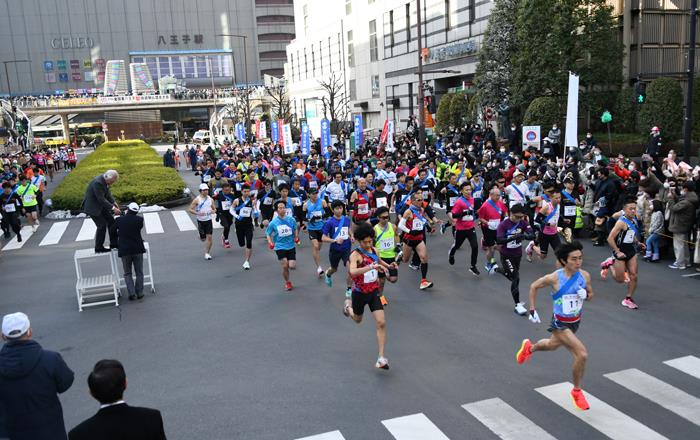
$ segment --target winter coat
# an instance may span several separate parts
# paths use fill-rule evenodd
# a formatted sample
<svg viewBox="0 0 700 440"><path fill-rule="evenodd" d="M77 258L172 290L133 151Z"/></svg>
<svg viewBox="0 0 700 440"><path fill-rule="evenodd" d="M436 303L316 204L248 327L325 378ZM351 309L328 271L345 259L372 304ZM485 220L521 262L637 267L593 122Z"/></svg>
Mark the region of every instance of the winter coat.
<svg viewBox="0 0 700 440"><path fill-rule="evenodd" d="M695 212L700 202L696 193L692 191L688 191L685 196L676 201L671 203L670 210L669 231L673 233L683 234L690 233L695 223Z"/></svg>
<svg viewBox="0 0 700 440"><path fill-rule="evenodd" d="M82 211L90 216L100 216L104 211L111 212L113 206L115 202L110 190L109 186L106 182L103 175L99 175L91 181L86 190L82 206Z"/></svg>
<svg viewBox="0 0 700 440"><path fill-rule="evenodd" d="M7 431L11 440L67 440L61 405L57 395L69 389L74 379L74 374L66 364L59 353L45 350L34 340L19 340L6 343L0 351L0 404L6 412Z"/></svg>

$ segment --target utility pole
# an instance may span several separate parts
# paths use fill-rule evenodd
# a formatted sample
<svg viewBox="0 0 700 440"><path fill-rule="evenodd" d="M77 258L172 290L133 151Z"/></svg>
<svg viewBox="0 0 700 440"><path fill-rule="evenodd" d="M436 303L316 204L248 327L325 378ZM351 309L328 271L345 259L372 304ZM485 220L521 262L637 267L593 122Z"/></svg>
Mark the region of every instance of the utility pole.
<svg viewBox="0 0 700 440"><path fill-rule="evenodd" d="M422 53L423 49L422 40L422 25L421 4L421 0L416 0L417 18L417 37L418 59L418 108L419 130L419 151L423 151L425 144L425 129L424 106L423 74L423 66Z"/></svg>
<svg viewBox="0 0 700 440"><path fill-rule="evenodd" d="M8 61L3 61L6 79L7 82L8 96L11 97L11 88L9 75L8 68L8 64L27 63L31 63L31 60L10 60Z"/></svg>
<svg viewBox="0 0 700 440"><path fill-rule="evenodd" d="M691 153L691 143L693 123L693 92L695 69L696 26L697 0L691 0L690 15L689 43L688 54L687 85L684 136L684 160L689 164Z"/></svg>

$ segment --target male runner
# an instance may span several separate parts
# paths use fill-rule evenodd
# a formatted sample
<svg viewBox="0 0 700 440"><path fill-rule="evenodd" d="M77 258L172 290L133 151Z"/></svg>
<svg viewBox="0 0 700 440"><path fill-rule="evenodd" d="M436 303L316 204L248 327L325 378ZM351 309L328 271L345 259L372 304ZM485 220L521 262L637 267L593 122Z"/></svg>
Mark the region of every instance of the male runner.
<svg viewBox="0 0 700 440"><path fill-rule="evenodd" d="M205 183L201 183L199 187L200 193L197 197L195 197L189 207L188 211L192 214L196 216L197 220L199 236L201 241L205 243L204 248L205 252L204 257L207 260L211 260L212 236L213 232L212 215L216 215L216 207L213 199L208 194L209 186Z"/></svg>
<svg viewBox="0 0 700 440"><path fill-rule="evenodd" d="M266 229L266 237L270 250L274 249L281 264L282 276L285 282L285 290L290 291L294 288L289 277L290 269L294 269L296 265L296 254L295 243L298 242L298 231L297 224L293 216L287 214L287 203L283 201L279 200L275 202L275 207L277 216L271 220Z"/></svg>
<svg viewBox="0 0 700 440"><path fill-rule="evenodd" d="M241 188L241 197L235 199L230 209L231 213L235 218L235 224L237 240L240 248L245 246L245 260L242 266L244 270L250 270L250 259L252 255L253 223L253 216L257 214L254 208L256 202L250 196L250 186L244 183Z"/></svg>
<svg viewBox="0 0 700 440"><path fill-rule="evenodd" d="M390 266L388 273L379 272L380 282L380 289L382 304L387 305L386 300L383 295L385 280L395 284L398 278L398 267L396 262L398 254L398 249L400 249L400 239L396 225L389 221L390 218L389 207L383 206L376 209L375 215L379 222L374 226L375 240L375 247L381 259Z"/></svg>
<svg viewBox="0 0 700 440"><path fill-rule="evenodd" d="M318 277L323 276L324 272L320 262L320 252L322 244L322 229L324 225L324 215L327 207L327 203L323 198L319 196L317 187L310 187L308 191L309 198L304 205L303 208L308 225L308 233L312 246L312 255L317 267L317 271Z"/></svg>
<svg viewBox="0 0 700 440"><path fill-rule="evenodd" d="M258 198L259 210L262 220L260 226L263 229L268 226L274 215L275 210L274 206L274 202L279 195L273 190L271 181L267 180L264 183L264 188L261 197Z"/></svg>
<svg viewBox="0 0 700 440"><path fill-rule="evenodd" d="M498 267L494 255L497 248L496 237L497 239L497 229L502 220L506 218L508 214L508 209L501 200L501 192L497 185L493 184L489 191L489 197L477 212L482 231L482 247L486 252L486 260L485 269L490 275Z"/></svg>
<svg viewBox="0 0 700 440"><path fill-rule="evenodd" d="M2 194L0 194L1 223L5 238L10 238L10 228L16 234L17 242L22 242L21 225L19 214L22 208L21 198L13 188L11 183L8 181L2 182Z"/></svg>
<svg viewBox="0 0 700 440"><path fill-rule="evenodd" d="M359 324L362 320L365 305L369 306L375 320L378 346L378 358L374 367L389 370L388 361L384 355L384 351L386 340L386 330L385 315L380 297L380 287L378 271L386 272L391 268L388 264L380 259L373 246L375 242L374 230L370 224L362 223L355 228L354 236L360 245L350 254L349 274L352 278L353 284L351 298L346 298L343 313Z"/></svg>
<svg viewBox="0 0 700 440"><path fill-rule="evenodd" d="M457 181L457 174L449 174L448 180L445 186L440 191L446 201L446 211L448 214L448 222L442 225L440 229L441 234L444 234L447 227L452 226L454 236L454 227L455 221L449 215L461 193Z"/></svg>
<svg viewBox="0 0 700 440"><path fill-rule="evenodd" d="M478 247L475 229L475 215L474 200L472 197L472 187L470 181L468 180L463 182L460 186L461 195L454 203L448 202L453 206L451 211L448 211L448 216L453 224L456 232L454 241L449 250L448 257L450 265L454 265L454 257L456 252L468 238L471 249L471 258L469 271L476 276L481 275L476 265L478 257Z"/></svg>
<svg viewBox="0 0 700 440"><path fill-rule="evenodd" d="M222 246L226 249L230 248L229 236L231 227L233 224L233 216L230 210L235 198L232 192L231 185L227 182L222 184L221 189L214 197L217 202L217 215L223 228L222 241Z"/></svg>
<svg viewBox="0 0 700 440"><path fill-rule="evenodd" d="M351 251L351 243L352 235L350 219L344 215L344 204L339 200L334 200L331 205L333 216L328 219L323 226L322 231L322 241L330 243L329 254L330 267L325 272L325 282L329 288L332 287L332 276L337 270L341 260L346 267L347 265ZM346 292L346 297L350 297L352 285L352 280L349 273L346 278L347 287Z"/></svg>
<svg viewBox="0 0 700 440"><path fill-rule="evenodd" d="M558 226L561 215L560 207L561 197L561 192L553 183L545 191L542 202L542 206L536 215L535 222L539 230L537 231L536 240L528 244L526 248L526 253L528 261L532 262L532 255L535 251L541 259L547 258L549 246L554 251L562 244L558 234Z"/></svg>
<svg viewBox="0 0 700 440"><path fill-rule="evenodd" d="M398 229L404 232L403 239L403 261L408 262L411 258L413 251L417 253L420 260L421 280L418 288L422 290L433 287L433 283L427 280L428 264L428 253L426 244L424 241L426 231L426 227L432 229L433 227L433 221L427 217L423 205L423 196L421 192L416 192L411 195L411 202L407 209L401 214ZM438 223L442 222L438 219Z"/></svg>
<svg viewBox="0 0 700 440"><path fill-rule="evenodd" d="M530 304L529 315L529 320L534 323L539 323L540 319L535 307L537 291L548 286L552 288L553 314L548 330L553 335L549 338L540 340L533 345L529 339L524 339L516 355L516 360L520 365L527 361L535 351L554 351L562 345L568 349L574 358L573 369L573 388L570 394L577 409L586 410L590 407L581 389L581 385L588 354L585 346L575 334L580 324L583 301L590 300L594 296L589 273L581 269L583 260L582 247L578 241L561 245L555 252L558 262L564 267L542 277L531 284L529 295Z"/></svg>
<svg viewBox="0 0 700 440"><path fill-rule="evenodd" d="M18 186L16 188L16 192L21 198L26 217L30 226L32 227L32 231L36 232L39 226L38 213L38 204L37 195L39 191L38 187L31 183L24 174L20 174Z"/></svg>
<svg viewBox="0 0 700 440"><path fill-rule="evenodd" d="M357 182L358 188L350 195L349 206L351 207L352 215L353 224L359 224L368 220L374 207L374 199L372 193L367 188L367 182L365 178L359 178Z"/></svg>

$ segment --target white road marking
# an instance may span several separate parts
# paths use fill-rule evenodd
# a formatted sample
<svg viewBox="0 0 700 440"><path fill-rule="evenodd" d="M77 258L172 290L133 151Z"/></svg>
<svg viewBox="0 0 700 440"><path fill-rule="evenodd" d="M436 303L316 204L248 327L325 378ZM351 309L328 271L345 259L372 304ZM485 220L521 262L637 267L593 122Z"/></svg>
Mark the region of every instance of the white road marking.
<svg viewBox="0 0 700 440"><path fill-rule="evenodd" d="M422 412L414 415L405 416L382 421L382 423L390 432L395 439L400 440L448 440L450 439L441 432Z"/></svg>
<svg viewBox="0 0 700 440"><path fill-rule="evenodd" d="M345 440L340 431L336 431L325 433L307 437L296 439L299 440Z"/></svg>
<svg viewBox="0 0 700 440"><path fill-rule="evenodd" d="M39 245L40 246L53 245L58 243L65 232L70 222L68 221L60 221L62 222L57 222L52 225L49 231L42 240Z"/></svg>
<svg viewBox="0 0 700 440"><path fill-rule="evenodd" d="M695 377L700 379L700 358L693 356L687 356L678 358L663 362L667 365L677 369L687 374Z"/></svg>
<svg viewBox="0 0 700 440"><path fill-rule="evenodd" d="M20 233L22 237L22 242L18 242L16 236L14 237L4 246L3 251L15 250L22 248L27 241L33 234L31 226L25 226L21 228Z"/></svg>
<svg viewBox="0 0 700 440"><path fill-rule="evenodd" d="M574 386L569 382L565 382L535 389L535 390L566 410L613 440L661 440L667 438L657 433L646 426L583 390L590 405L590 410L583 411L576 408L569 393Z"/></svg>
<svg viewBox="0 0 700 440"><path fill-rule="evenodd" d="M198 229L193 222L189 215L186 211L178 210L180 211L170 211L174 219L175 220L180 231L193 231Z"/></svg>
<svg viewBox="0 0 700 440"><path fill-rule="evenodd" d="M145 228L147 234L151 234L164 233L164 230L158 213L155 212L151 213L143 213Z"/></svg>
<svg viewBox="0 0 700 440"><path fill-rule="evenodd" d="M604 376L622 386L637 394L688 420L696 425L700 426L700 399L693 396L640 370L634 368L617 372L606 374Z"/></svg>
<svg viewBox="0 0 700 440"><path fill-rule="evenodd" d="M83 241L90 240L94 239L97 228L94 222L91 218L84 218L81 228L75 241Z"/></svg>
<svg viewBox="0 0 700 440"><path fill-rule="evenodd" d="M500 438L504 440L528 440L532 439L545 440L557 440L551 435L499 398L494 398L462 405L463 408L487 427Z"/></svg>

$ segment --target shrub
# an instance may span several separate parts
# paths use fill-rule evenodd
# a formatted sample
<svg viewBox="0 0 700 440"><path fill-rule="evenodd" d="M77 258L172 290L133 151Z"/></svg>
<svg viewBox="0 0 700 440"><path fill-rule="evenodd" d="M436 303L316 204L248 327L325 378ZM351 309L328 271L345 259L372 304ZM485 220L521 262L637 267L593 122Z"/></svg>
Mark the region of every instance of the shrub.
<svg viewBox="0 0 700 440"><path fill-rule="evenodd" d="M440 97L436 117L437 123L437 127L440 132L445 133L449 128L451 124L450 115L450 103L454 95L450 93L446 93Z"/></svg>
<svg viewBox="0 0 700 440"><path fill-rule="evenodd" d="M463 92L459 92L454 94L450 102L449 112L450 118L450 124L456 127L461 127L465 125L465 121L468 117L469 95Z"/></svg>
<svg viewBox="0 0 700 440"><path fill-rule="evenodd" d="M110 189L117 203L124 204L134 201L138 203L156 204L181 197L186 185L175 169L163 167L162 158L146 143L136 140L105 142L96 151L90 154L78 164L75 170L68 174L54 192L52 198L54 209L80 210L86 188L93 178L110 168L119 171L120 178Z"/></svg>
<svg viewBox="0 0 700 440"><path fill-rule="evenodd" d="M557 124L561 127L560 118L560 103L558 99L554 97L538 97L533 100L528 107L525 113L523 120L523 125L538 125L542 127L543 137L546 135L547 131L552 125Z"/></svg>
<svg viewBox="0 0 700 440"><path fill-rule="evenodd" d="M636 128L638 104L635 101L635 97L633 89L629 87L623 87L618 94L613 112L613 119L611 129L616 132L626 133L631 132L636 132Z"/></svg>
<svg viewBox="0 0 700 440"><path fill-rule="evenodd" d="M658 126L661 130L661 134L666 141L674 141L680 138L683 121L683 93L680 85L676 80L669 78L657 78L650 83L646 90L646 102L642 104L639 113L639 125L638 129L641 133L648 134L651 127Z"/></svg>

